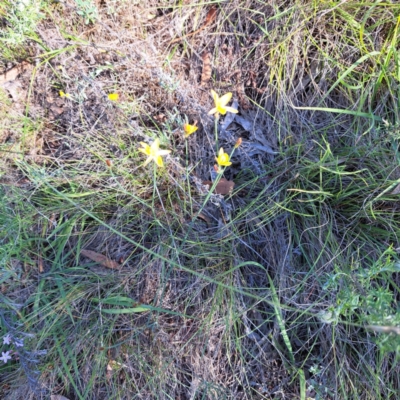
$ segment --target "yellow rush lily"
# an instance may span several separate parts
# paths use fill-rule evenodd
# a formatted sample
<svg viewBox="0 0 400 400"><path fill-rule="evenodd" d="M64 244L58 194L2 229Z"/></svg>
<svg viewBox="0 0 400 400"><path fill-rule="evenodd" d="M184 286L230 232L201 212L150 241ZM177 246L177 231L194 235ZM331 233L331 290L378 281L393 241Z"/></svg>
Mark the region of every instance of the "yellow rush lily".
<svg viewBox="0 0 400 400"><path fill-rule="evenodd" d="M70 98L70 94L66 93L61 90L59 92L59 96L62 97Z"/></svg>
<svg viewBox="0 0 400 400"><path fill-rule="evenodd" d="M230 158L228 154L224 152L223 148L220 148L218 155L215 159L217 162L219 166L228 166L232 165L232 162L228 161L230 160Z"/></svg>
<svg viewBox="0 0 400 400"><path fill-rule="evenodd" d="M195 125L191 125L186 123L186 124L183 125L183 127L185 134L185 138L186 138L198 130L198 127Z"/></svg>
<svg viewBox="0 0 400 400"><path fill-rule="evenodd" d="M226 106L230 101L232 97L232 93L227 93L221 97L219 97L217 93L213 90L211 90L211 93L213 97L215 105L215 106L216 107L209 111L209 115L213 114L217 115L220 114L225 115L227 111L234 113L239 113L237 112L239 111L232 107Z"/></svg>
<svg viewBox="0 0 400 400"><path fill-rule="evenodd" d="M117 93L112 93L108 94L108 99L112 101L118 101L119 97L119 94Z"/></svg>
<svg viewBox="0 0 400 400"><path fill-rule="evenodd" d="M147 165L151 160L155 160L154 161L159 167L163 167L163 163L162 156L164 156L170 153L172 151L168 150L160 150L159 148L160 142L158 138L150 145L149 145L143 142L140 143L143 148L139 148L139 150L143 153L148 156L148 157L143 166Z"/></svg>

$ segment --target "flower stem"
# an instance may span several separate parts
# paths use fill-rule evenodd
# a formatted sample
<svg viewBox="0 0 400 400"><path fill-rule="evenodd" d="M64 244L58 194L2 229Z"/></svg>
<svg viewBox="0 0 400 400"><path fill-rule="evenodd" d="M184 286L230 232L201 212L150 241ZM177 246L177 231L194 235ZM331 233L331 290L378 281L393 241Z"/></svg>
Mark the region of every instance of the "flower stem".
<svg viewBox="0 0 400 400"><path fill-rule="evenodd" d="M218 155L218 127L219 115L218 113L215 117L214 122L214 128L215 138L216 152Z"/></svg>
<svg viewBox="0 0 400 400"><path fill-rule="evenodd" d="M156 178L157 180L156 173L156 167L157 169L156 163L153 163L153 188L152 205L152 209L154 216L155 214L155 201L157 189L157 185Z"/></svg>
<svg viewBox="0 0 400 400"><path fill-rule="evenodd" d="M186 168L188 168L189 160L188 144L188 140L189 139L185 138L185 142L186 156Z"/></svg>
<svg viewBox="0 0 400 400"><path fill-rule="evenodd" d="M191 189L189 175L189 170L188 165L189 167L189 155L188 144L188 140L189 139L185 138L186 156L186 176L188 191L190 192ZM191 213L193 216L193 209L192 202L190 199L190 205ZM185 202L186 204L186 196L185 198ZM191 199L191 196L188 197ZM185 204L185 209L186 209L186 205Z"/></svg>
<svg viewBox="0 0 400 400"><path fill-rule="evenodd" d="M194 219L196 219L200 213L201 213L215 189L223 175L225 168L223 169L219 169L218 174L211 187L203 203ZM233 148L229 157L230 160L235 151L238 146L235 145ZM217 149L217 155L218 153L218 147ZM216 139L218 138L216 135Z"/></svg>
<svg viewBox="0 0 400 400"><path fill-rule="evenodd" d="M198 211L196 215L193 219L193 221L195 221L201 213L204 208L206 205L216 187L224 173L225 169L224 169L219 172L207 194L205 199L204 199L203 203Z"/></svg>

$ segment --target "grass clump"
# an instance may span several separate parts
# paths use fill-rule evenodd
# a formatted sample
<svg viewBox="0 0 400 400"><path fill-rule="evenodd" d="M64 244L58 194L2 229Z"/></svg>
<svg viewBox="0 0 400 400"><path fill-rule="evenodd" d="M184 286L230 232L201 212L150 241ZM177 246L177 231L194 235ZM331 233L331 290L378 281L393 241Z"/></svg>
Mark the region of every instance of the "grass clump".
<svg viewBox="0 0 400 400"><path fill-rule="evenodd" d="M1 114L3 120L0 213L1 298L0 319L2 349L0 398L38 399L58 395L71 399L277 399L281 398L306 399L395 399L398 391L399 317L399 238L398 73L397 43L399 6L385 3L289 2L233 2L213 5L152 2L145 6L136 2L40 4L36 10L40 16L19 44L23 55L31 38L40 37L33 46L40 62L9 80L6 73ZM20 61L5 53L1 61L3 66Z"/></svg>
<svg viewBox="0 0 400 400"><path fill-rule="evenodd" d="M38 39L37 32L37 25L44 16L42 10L45 3L39 0L16 1L12 0L10 1L5 1L0 7L1 24L0 43L0 47L2 55L0 67L4 68L7 62L13 62L16 60L24 60L27 56L31 56L29 49L30 44Z"/></svg>

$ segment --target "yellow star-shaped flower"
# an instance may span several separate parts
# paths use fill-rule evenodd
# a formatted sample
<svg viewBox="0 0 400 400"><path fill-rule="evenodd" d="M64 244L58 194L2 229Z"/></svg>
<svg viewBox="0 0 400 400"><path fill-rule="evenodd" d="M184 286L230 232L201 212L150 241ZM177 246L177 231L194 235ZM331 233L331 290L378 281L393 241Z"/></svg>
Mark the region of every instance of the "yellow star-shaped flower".
<svg viewBox="0 0 400 400"><path fill-rule="evenodd" d="M59 92L60 97L63 97L70 98L70 94L66 93L61 90Z"/></svg>
<svg viewBox="0 0 400 400"><path fill-rule="evenodd" d="M112 93L108 94L108 99L111 101L118 101L119 99L119 94L117 93Z"/></svg>
<svg viewBox="0 0 400 400"><path fill-rule="evenodd" d="M219 166L228 166L232 165L232 162L228 161L230 160L230 158L228 154L224 152L223 148L220 148L218 155L219 156L215 158Z"/></svg>
<svg viewBox="0 0 400 400"><path fill-rule="evenodd" d="M185 137L187 137L189 136L198 130L198 127L195 125L191 125L186 123L186 124L183 125L183 128L185 133Z"/></svg>
<svg viewBox="0 0 400 400"><path fill-rule="evenodd" d="M148 156L148 157L143 166L147 165L151 160L155 160L154 161L159 167L163 167L163 163L162 156L164 156L170 153L172 151L168 150L160 150L159 148L160 142L158 138L150 145L149 145L143 142L140 143L143 148L139 148L139 150L143 153Z"/></svg>
<svg viewBox="0 0 400 400"><path fill-rule="evenodd" d="M209 111L209 115L213 114L216 115L220 114L225 115L227 111L234 113L239 113L237 112L239 111L232 107L226 106L230 101L232 97L232 93L227 93L221 97L219 97L217 93L213 90L211 90L211 93L213 97L215 105L215 106L216 107Z"/></svg>

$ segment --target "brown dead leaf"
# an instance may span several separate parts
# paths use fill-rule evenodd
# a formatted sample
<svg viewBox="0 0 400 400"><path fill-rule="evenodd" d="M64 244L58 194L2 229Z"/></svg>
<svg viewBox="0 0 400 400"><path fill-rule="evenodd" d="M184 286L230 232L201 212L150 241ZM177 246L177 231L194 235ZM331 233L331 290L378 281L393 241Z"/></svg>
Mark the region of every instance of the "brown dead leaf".
<svg viewBox="0 0 400 400"><path fill-rule="evenodd" d="M208 226L210 226L211 222L209 218L202 213L200 213L197 217L205 221Z"/></svg>
<svg viewBox="0 0 400 400"><path fill-rule="evenodd" d="M58 106L54 104L52 104L49 108L49 115L50 121L54 121L58 117L64 112L64 109L63 108Z"/></svg>
<svg viewBox="0 0 400 400"><path fill-rule="evenodd" d="M109 361L106 368L106 379L109 380L112 378L113 372L120 369L124 367L126 368L127 366L114 360L109 360Z"/></svg>
<svg viewBox="0 0 400 400"><path fill-rule="evenodd" d="M43 273L44 271L44 267L43 258L39 255L38 254L37 261L38 269L39 273Z"/></svg>
<svg viewBox="0 0 400 400"><path fill-rule="evenodd" d="M31 68L32 68L32 65L25 61L7 71L3 74L0 75L0 85L3 85L4 83L12 81L16 79L18 75Z"/></svg>
<svg viewBox="0 0 400 400"><path fill-rule="evenodd" d="M22 88L22 85L20 81L16 80L11 80L13 81L7 81L2 84L2 87L9 93L12 98L14 102L18 102L20 100L24 97L25 97L25 92Z"/></svg>
<svg viewBox="0 0 400 400"><path fill-rule="evenodd" d="M217 14L217 8L214 4L209 10L207 14L205 23L203 27L204 27L210 24L215 21Z"/></svg>
<svg viewBox="0 0 400 400"><path fill-rule="evenodd" d="M121 265L115 261L114 261L103 255L90 250L86 250L84 249L82 250L81 251L81 255L82 255L103 266L112 269L120 269Z"/></svg>
<svg viewBox="0 0 400 400"><path fill-rule="evenodd" d="M221 178L217 185L216 186L214 192L217 194L225 195L230 193L232 192L235 185L235 183L224 178ZM203 181L203 185L207 185L211 188L213 184L213 182L209 181Z"/></svg>
<svg viewBox="0 0 400 400"><path fill-rule="evenodd" d="M113 369L111 365L109 364L107 364L106 371L106 377L107 381L110 381L112 377L113 373Z"/></svg>
<svg viewBox="0 0 400 400"><path fill-rule="evenodd" d="M211 55L209 52L205 51L202 55L203 66L202 70L201 79L201 86L204 86L211 78L212 71L211 62Z"/></svg>

